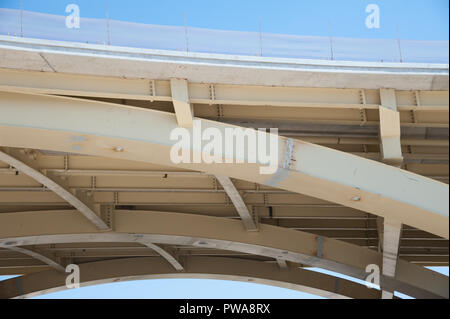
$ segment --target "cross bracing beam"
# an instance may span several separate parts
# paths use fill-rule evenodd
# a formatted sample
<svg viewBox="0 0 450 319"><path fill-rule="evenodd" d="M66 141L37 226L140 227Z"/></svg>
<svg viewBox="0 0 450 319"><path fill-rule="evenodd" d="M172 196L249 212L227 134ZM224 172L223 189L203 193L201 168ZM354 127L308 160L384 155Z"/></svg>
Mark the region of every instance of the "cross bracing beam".
<svg viewBox="0 0 450 319"><path fill-rule="evenodd" d="M45 254L34 249L16 246L8 246L7 248L10 250L24 254L34 258L35 259L40 261L43 262L59 272L65 272L65 268L58 262L53 257L45 255Z"/></svg>
<svg viewBox="0 0 450 319"><path fill-rule="evenodd" d="M397 109L397 99L395 90L383 88L379 90L381 103L379 111L380 121L381 157L382 161L398 167L402 165L403 160L400 137L401 133L400 126L400 115ZM382 272L384 276L395 277L399 249L402 224L394 219L388 218L384 218L382 241L383 263ZM393 299L393 291L382 289L382 299Z"/></svg>
<svg viewBox="0 0 450 319"><path fill-rule="evenodd" d="M281 270L285 270L289 268L289 267L287 263L284 259L277 258L276 260L277 264Z"/></svg>
<svg viewBox="0 0 450 319"><path fill-rule="evenodd" d="M382 254L376 251L309 233L260 223L258 232L250 233L243 228L241 221L221 218L188 214L144 211L114 210L115 230L107 233L101 232L74 210L70 211L56 211L0 213L0 247L65 243L128 242L144 241L157 244L174 245L185 245L234 251L263 256L275 259L280 258L290 262L322 268L366 280L366 268L368 264L382 265ZM417 298L448 298L448 277L399 259L395 278L381 275L380 280L381 286L393 291L398 291Z"/></svg>
<svg viewBox="0 0 450 319"><path fill-rule="evenodd" d="M169 252L161 247L153 243L145 241L139 241L139 242L155 251L171 264L177 271L182 271L185 269L184 268L174 255Z"/></svg>
<svg viewBox="0 0 450 319"><path fill-rule="evenodd" d="M171 92L171 96L173 103L177 120L179 126L183 127L192 128L193 126L193 108L191 104L189 99L188 82L186 79L178 79L172 78L170 81Z"/></svg>
<svg viewBox="0 0 450 319"><path fill-rule="evenodd" d="M42 174L37 167L33 167L35 165L29 156L17 149L10 149L8 154L0 150L0 161L4 162L12 166L19 171L31 177L46 187L65 200L70 204L76 208L100 230L107 230L111 228L104 222L100 216L100 208L96 208L93 202L84 193L79 191L74 194L70 191L68 185L65 185L64 181L52 172L47 172L47 175Z"/></svg>
<svg viewBox="0 0 450 319"><path fill-rule="evenodd" d="M282 168L281 164L285 159L281 157L277 173L270 175L260 174L261 164L241 163L216 163L212 165L204 163L182 163L174 165L180 168L203 171L209 174L220 174L304 194L358 209L381 216L393 218L405 224L448 238L448 185L399 169L334 150L297 140L293 140L291 168ZM170 166L170 149L176 142L170 140L170 132L177 127L173 114L94 101L89 101L70 98L10 93L0 93L0 109L2 116L0 122L0 145L8 146L45 149L148 162ZM212 121L200 120L203 128L213 127L222 132L231 125ZM286 138L278 137L278 154L285 154ZM234 158L234 154L224 154L230 158Z"/></svg>
<svg viewBox="0 0 450 319"><path fill-rule="evenodd" d="M221 175L215 175L216 178L220 183L231 200L235 208L242 220L245 228L249 231L257 231L257 226L253 218L252 214L249 210L242 197L238 191L229 177Z"/></svg>
<svg viewBox="0 0 450 319"><path fill-rule="evenodd" d="M383 228L383 260L382 271L383 275L388 276L394 278L396 274L398 256L400 241L402 227L401 223L385 218ZM384 289L382 291L382 299L393 299L393 291L389 291Z"/></svg>
<svg viewBox="0 0 450 319"><path fill-rule="evenodd" d="M395 89L380 89L380 94L381 104L379 108L380 126L381 151L382 161L395 166L401 166L403 160L400 137L400 115L397 109L397 103Z"/></svg>

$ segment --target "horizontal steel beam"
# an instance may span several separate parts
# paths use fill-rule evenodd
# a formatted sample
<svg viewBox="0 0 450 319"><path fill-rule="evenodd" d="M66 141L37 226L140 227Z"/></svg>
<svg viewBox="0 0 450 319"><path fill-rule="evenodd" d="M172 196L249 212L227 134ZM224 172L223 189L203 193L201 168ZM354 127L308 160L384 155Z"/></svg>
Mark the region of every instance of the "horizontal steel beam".
<svg viewBox="0 0 450 319"><path fill-rule="evenodd" d="M292 87L274 86L254 86L199 83L189 83L185 86L190 93L182 99L174 98L174 92L171 92L171 82L183 83L182 80L156 80L93 76L43 72L34 72L6 69L0 69L0 90L28 93L50 94L89 97L168 102L176 100L184 103L186 111L191 112L189 103L213 105L236 105L294 107L309 108L350 109L363 110L368 109L377 110L380 103L380 96L376 90L370 90L323 88ZM399 111L449 111L448 92L444 91L435 92L429 91L397 91L400 99ZM422 102L418 104L413 102L417 95ZM360 93L364 91L365 100L361 101Z"/></svg>

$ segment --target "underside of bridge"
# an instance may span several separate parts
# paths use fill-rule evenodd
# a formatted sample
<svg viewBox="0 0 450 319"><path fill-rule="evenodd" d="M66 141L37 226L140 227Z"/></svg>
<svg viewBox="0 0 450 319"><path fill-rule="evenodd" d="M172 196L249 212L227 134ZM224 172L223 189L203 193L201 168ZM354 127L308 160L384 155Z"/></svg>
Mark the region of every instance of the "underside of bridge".
<svg viewBox="0 0 450 319"><path fill-rule="evenodd" d="M0 275L22 275L0 282L0 298L27 297L64 289L67 264L80 265L81 285L149 278L207 278L255 282L294 289L332 298L391 298L394 290L416 298L449 298L448 278L426 268L430 266L448 266L448 217L449 141L448 66L437 67L393 64L367 66L333 63L312 66L304 61L233 60L223 56L130 52L87 45L78 46L1 38L0 54ZM247 157L240 163L173 163L170 159L170 132L179 126L192 130L193 118L203 126L223 132L226 128L278 128L277 144L280 161L275 174L259 174L262 164L249 162ZM307 269L317 267L365 280L367 265L379 265L381 290ZM203 152L191 144L190 153Z"/></svg>

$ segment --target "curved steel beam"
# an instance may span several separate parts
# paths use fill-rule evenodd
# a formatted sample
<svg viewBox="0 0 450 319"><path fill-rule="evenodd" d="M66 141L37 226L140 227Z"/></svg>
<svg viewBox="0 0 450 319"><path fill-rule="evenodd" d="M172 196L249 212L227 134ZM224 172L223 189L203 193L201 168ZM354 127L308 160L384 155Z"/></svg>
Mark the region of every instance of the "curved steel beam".
<svg viewBox="0 0 450 319"><path fill-rule="evenodd" d="M283 189L330 201L385 217L389 217L403 223L449 239L449 216L448 185L400 169L335 150L301 141L278 137L279 165L275 174L269 175L260 174L260 168L265 165L248 163L248 157L240 158L244 163L236 163L235 154L224 153L225 158L232 159L234 163L194 164L174 164L169 160L171 147L178 142L170 139L170 133L178 126L174 114L139 108L101 102L62 97L9 93L0 93L0 145L16 147L36 148L148 162L164 165L171 165L193 170L203 171L215 175L219 174ZM205 120L199 120L203 128L216 128L224 135L225 128L236 128L231 125ZM190 149L193 153L203 152L200 148ZM269 137L267 133L260 136Z"/></svg>
<svg viewBox="0 0 450 319"><path fill-rule="evenodd" d="M181 273L168 266L161 258L148 257L119 259L79 264L80 272L80 287L92 285L122 281L164 278L194 278L228 280L257 283L296 290L328 298L380 298L380 292L350 281L312 271L296 268L280 271L276 264L270 264L258 261L245 260L233 258L213 257L191 257L186 257L186 272ZM53 270L51 270L0 281L0 298L26 298L67 289L65 285L65 275Z"/></svg>
<svg viewBox="0 0 450 319"><path fill-rule="evenodd" d="M186 245L235 251L274 258L322 268L365 280L367 276L366 267L371 264L379 265L381 270L382 256L379 252L358 246L304 232L264 224L260 224L259 232L248 232L240 220L188 214L144 211L130 211L120 210L114 211L114 232L101 232L75 211L62 210L58 211L22 212L0 214L0 247L62 243L101 242L147 242L172 245ZM449 288L448 277L399 259L395 278L381 275L380 282L381 286L419 298L448 298Z"/></svg>
<svg viewBox="0 0 450 319"><path fill-rule="evenodd" d="M95 211L94 204L84 193L80 192L75 195L70 191L68 186L64 184L62 180L58 180L58 176L52 172L48 172L48 176L44 175L37 169L33 167L31 163L27 165L24 161L17 158L18 153L15 157L3 152L0 149L0 161L9 164L19 171L29 176L52 191L71 205L76 208L100 230L107 230L110 228Z"/></svg>
<svg viewBox="0 0 450 319"><path fill-rule="evenodd" d="M17 246L8 246L7 248L10 250L21 253L34 258L43 262L56 270L60 272L65 272L65 268L59 263L49 256L47 256L44 254L35 250Z"/></svg>
<svg viewBox="0 0 450 319"><path fill-rule="evenodd" d="M153 243L144 241L140 241L142 244L150 248L156 252L167 261L178 271L182 271L185 269L184 268L181 264L174 256L164 249Z"/></svg>
<svg viewBox="0 0 450 319"><path fill-rule="evenodd" d="M221 175L216 175L215 178L217 179L232 202L237 212L241 218L245 227L249 231L257 231L258 229L257 225L255 222L251 212L250 212L241 195L236 188L231 179L225 176Z"/></svg>

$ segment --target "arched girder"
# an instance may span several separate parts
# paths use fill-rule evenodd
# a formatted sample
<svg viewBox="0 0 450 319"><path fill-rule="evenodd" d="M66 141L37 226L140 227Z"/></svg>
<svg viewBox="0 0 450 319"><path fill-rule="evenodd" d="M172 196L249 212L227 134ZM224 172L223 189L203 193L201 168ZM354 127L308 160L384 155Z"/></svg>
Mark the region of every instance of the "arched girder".
<svg viewBox="0 0 450 319"><path fill-rule="evenodd" d="M14 93L0 93L0 145L44 149L148 162L164 165L172 165L184 168L228 176L275 187L341 204L385 217L390 217L403 223L449 239L448 212L449 214L448 185L400 169L335 150L301 141L278 137L279 166L276 173L271 175L260 174L260 168L265 165L248 163L247 158L243 158L244 164L236 163L235 154L224 153L225 157L233 159L233 163L223 163L173 164L170 160L170 148L177 142L170 139L170 132L178 126L174 114L108 103L71 98ZM202 128L216 128L224 135L224 130L235 126L201 119ZM288 163L288 168L282 168L282 163Z"/></svg>
<svg viewBox="0 0 450 319"><path fill-rule="evenodd" d="M190 256L185 258L186 272L178 272L171 267L161 258L149 257L117 259L79 264L80 270L80 287L121 281L168 278L194 278L228 280L257 283L281 287L296 290L329 298L380 298L380 291L340 278L312 271L296 268L292 268L280 271L277 265L258 261L219 257L198 257ZM0 281L0 298L18 298L31 297L67 289L65 285L66 275L53 270L49 270Z"/></svg>
<svg viewBox="0 0 450 319"><path fill-rule="evenodd" d="M368 275L365 270L368 265L375 264L381 266L383 256L379 252L340 241L286 228L261 224L258 232L247 232L240 220L188 214L144 211L131 211L119 210L114 212L114 232L100 232L87 220L75 211L63 210L59 211L22 212L0 214L0 246L13 246L61 243L102 242L139 242L146 241L159 244L178 245L189 245L242 252L314 266L363 279ZM395 278L381 276L381 286L418 298L441 297L448 298L448 277L399 259Z"/></svg>

